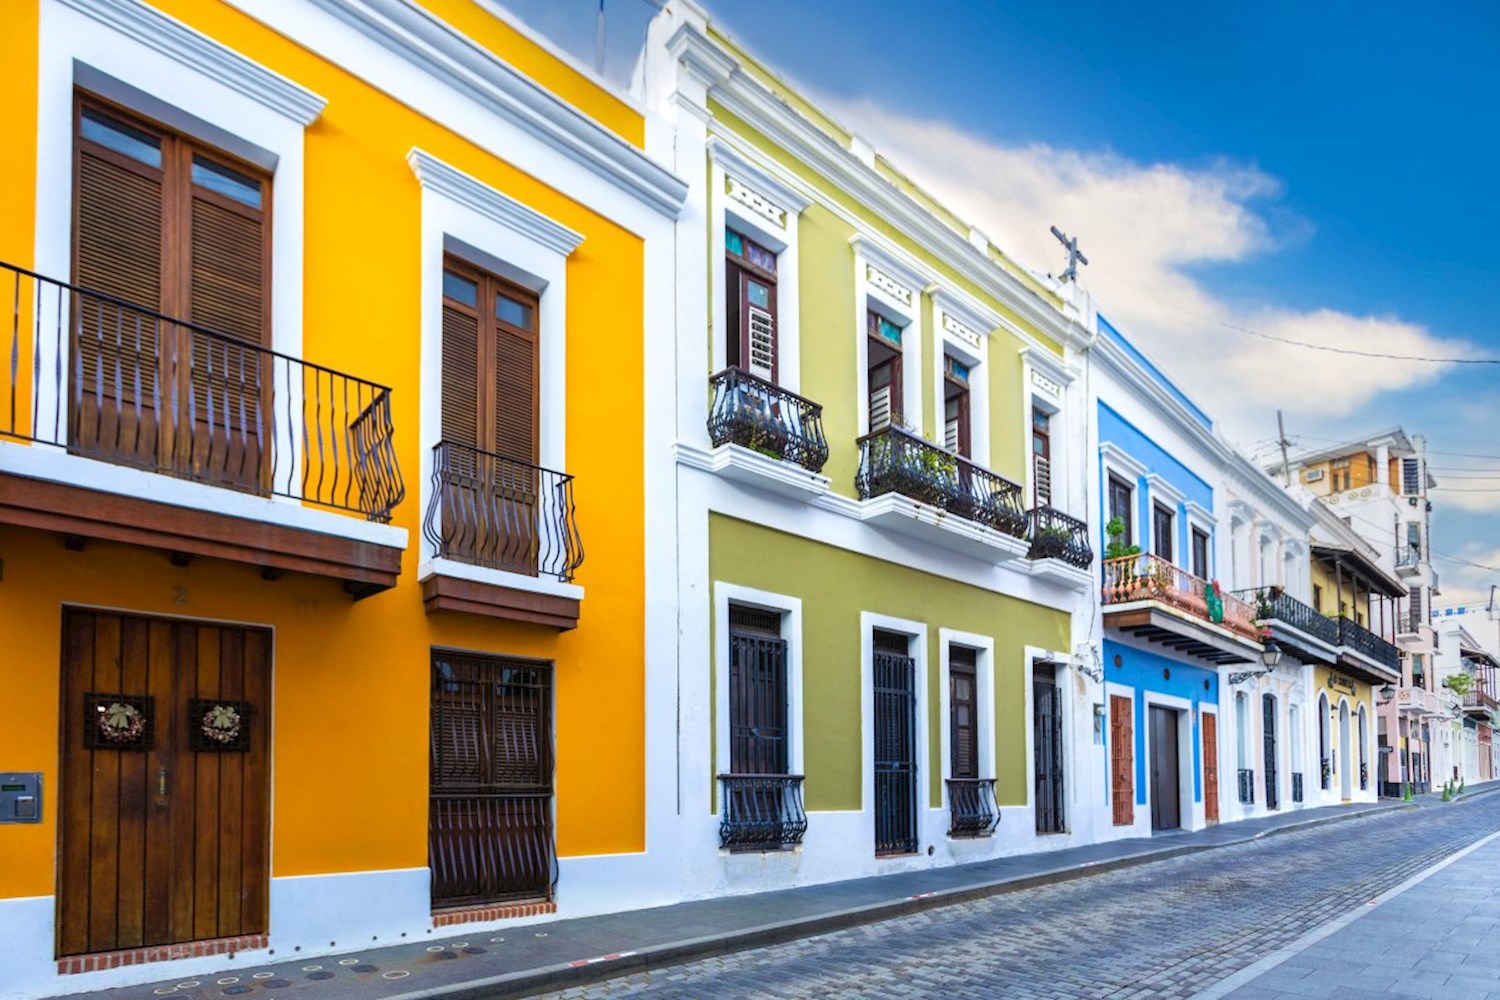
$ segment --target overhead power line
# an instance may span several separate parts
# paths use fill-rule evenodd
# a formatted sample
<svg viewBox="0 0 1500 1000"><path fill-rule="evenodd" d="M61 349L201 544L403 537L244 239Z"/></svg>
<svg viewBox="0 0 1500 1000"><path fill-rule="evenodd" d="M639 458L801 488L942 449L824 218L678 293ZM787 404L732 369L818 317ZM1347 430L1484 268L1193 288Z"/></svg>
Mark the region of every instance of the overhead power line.
<svg viewBox="0 0 1500 1000"><path fill-rule="evenodd" d="M1170 300L1140 288L1111 274L1105 274L1108 279L1145 296L1149 297L1199 321L1209 323L1237 332L1269 341L1302 348L1344 355L1386 360L1436 364L1473 365L1500 365L1500 358L1485 358L1439 357L1370 351L1309 342L1273 334L1195 313Z"/></svg>

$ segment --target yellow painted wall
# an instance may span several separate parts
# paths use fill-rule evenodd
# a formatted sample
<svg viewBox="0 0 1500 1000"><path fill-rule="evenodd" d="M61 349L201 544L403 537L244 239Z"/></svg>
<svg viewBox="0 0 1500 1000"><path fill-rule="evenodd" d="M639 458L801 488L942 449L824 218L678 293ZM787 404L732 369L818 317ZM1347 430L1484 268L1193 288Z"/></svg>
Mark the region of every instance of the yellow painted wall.
<svg viewBox="0 0 1500 1000"><path fill-rule="evenodd" d="M1339 614L1339 591L1333 572L1321 563L1313 561L1311 568L1311 583L1321 589L1321 602L1315 609L1326 615L1335 616ZM1343 599L1348 617L1354 618L1357 611L1363 625L1373 631L1378 631L1378 621L1371 616L1371 597L1362 587L1359 591L1357 601L1346 573L1343 588ZM1309 603L1315 603L1310 596Z"/></svg>
<svg viewBox="0 0 1500 1000"><path fill-rule="evenodd" d="M155 0L161 9L329 99L323 117L307 130L303 357L393 387L394 422L408 496L392 520L410 534L398 587L354 604L333 582L295 575L267 583L254 568L202 559L177 569L160 553L105 543L68 553L54 536L0 528L0 622L5 623L6 722L0 726L0 761L8 768L42 770L49 791L42 825L0 827L0 897L46 895L54 890L61 606L70 603L270 625L275 629L272 859L274 875L416 867L426 864L427 759L429 650L435 645L556 660L558 847L563 856L640 851L644 843L643 401L634 388L643 384L643 253L639 239L228 7L196 0ZM586 588L580 628L567 633L456 614L425 615L415 573L420 521L418 468L419 186L403 157L414 144L585 235L568 266L567 472L574 473L579 525L588 556L576 580ZM0 152L0 251L24 264L30 260L34 153L28 143L35 104L35 3L9 0L0 52L11 138Z"/></svg>
<svg viewBox="0 0 1500 1000"><path fill-rule="evenodd" d="M1372 687L1367 682L1356 679L1336 668L1321 666L1314 669L1312 711L1311 715L1313 726L1317 725L1318 695L1325 695L1328 701L1329 747L1330 753L1336 755L1342 753L1339 726L1339 708L1342 700L1348 702L1350 717L1350 760L1354 770L1351 774L1351 786L1354 793L1359 793L1359 738L1358 715L1361 705L1366 710L1366 738L1373 742L1377 727ZM1370 786L1373 790L1378 774L1373 749L1368 759ZM1311 775L1307 780L1316 788L1318 764L1316 760L1310 769ZM1318 733L1315 727L1311 734L1311 745L1316 754ZM1340 786L1336 775L1331 788L1337 792Z"/></svg>

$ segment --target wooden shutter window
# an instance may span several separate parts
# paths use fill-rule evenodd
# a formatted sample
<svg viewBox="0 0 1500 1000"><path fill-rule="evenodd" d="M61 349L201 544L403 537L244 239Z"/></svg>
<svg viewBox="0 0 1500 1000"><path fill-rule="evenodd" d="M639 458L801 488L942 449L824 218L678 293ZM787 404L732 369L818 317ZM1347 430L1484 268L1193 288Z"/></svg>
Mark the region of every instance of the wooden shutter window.
<svg viewBox="0 0 1500 1000"><path fill-rule="evenodd" d="M726 271L726 358L729 365L739 367L758 377L774 383L779 375L777 333L778 326L777 295L777 258L774 252L732 229L725 229Z"/></svg>
<svg viewBox="0 0 1500 1000"><path fill-rule="evenodd" d="M442 434L447 440L529 464L537 463L539 347L537 327L538 301L533 294L454 258L446 259L444 274L442 390Z"/></svg>
<svg viewBox="0 0 1500 1000"><path fill-rule="evenodd" d="M971 648L954 646L949 652L950 697L951 771L954 779L978 779L977 673L976 652Z"/></svg>
<svg viewBox="0 0 1500 1000"><path fill-rule="evenodd" d="M1133 729L1132 703L1130 699L1112 694L1110 700L1112 817L1114 825L1129 825L1133 823L1134 788Z"/></svg>

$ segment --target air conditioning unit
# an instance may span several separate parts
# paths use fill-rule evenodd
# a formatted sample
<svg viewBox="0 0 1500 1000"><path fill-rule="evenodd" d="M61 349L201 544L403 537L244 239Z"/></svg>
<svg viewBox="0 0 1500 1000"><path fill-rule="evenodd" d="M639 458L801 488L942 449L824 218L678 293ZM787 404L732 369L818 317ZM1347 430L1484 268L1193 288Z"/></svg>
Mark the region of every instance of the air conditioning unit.
<svg viewBox="0 0 1500 1000"><path fill-rule="evenodd" d="M1305 471L1303 478L1305 482L1317 482L1323 480L1326 474L1326 470L1319 468Z"/></svg>

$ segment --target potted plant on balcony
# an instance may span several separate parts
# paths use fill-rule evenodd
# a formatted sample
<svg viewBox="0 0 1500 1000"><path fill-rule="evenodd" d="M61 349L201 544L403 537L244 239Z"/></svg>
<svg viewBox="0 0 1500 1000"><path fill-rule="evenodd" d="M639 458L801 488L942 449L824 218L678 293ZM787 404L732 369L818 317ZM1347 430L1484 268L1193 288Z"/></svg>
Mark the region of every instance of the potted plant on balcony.
<svg viewBox="0 0 1500 1000"><path fill-rule="evenodd" d="M1443 682L1444 686L1460 697L1467 695L1471 691L1473 678L1469 675L1464 673L1458 673L1445 678Z"/></svg>
<svg viewBox="0 0 1500 1000"><path fill-rule="evenodd" d="M1120 560L1113 566L1114 586L1118 592L1117 599L1130 599L1138 588L1137 564L1130 557L1138 556L1141 552L1140 546L1125 542L1126 525L1122 518L1117 516L1109 518L1105 526L1106 535L1109 539L1104 552L1105 561Z"/></svg>

